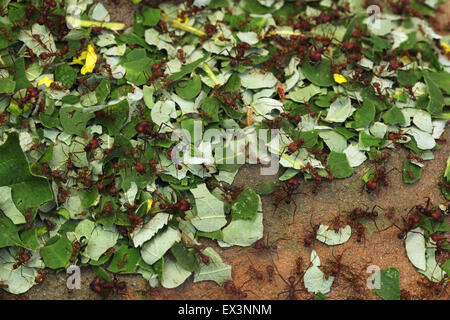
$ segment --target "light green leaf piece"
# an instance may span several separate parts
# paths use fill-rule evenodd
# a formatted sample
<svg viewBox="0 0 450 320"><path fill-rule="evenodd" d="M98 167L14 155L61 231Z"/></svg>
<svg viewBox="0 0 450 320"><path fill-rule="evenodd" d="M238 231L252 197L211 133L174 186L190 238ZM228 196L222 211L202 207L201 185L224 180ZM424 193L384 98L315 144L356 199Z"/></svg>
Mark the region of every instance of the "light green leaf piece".
<svg viewBox="0 0 450 320"><path fill-rule="evenodd" d="M168 223L170 215L166 213L161 212L156 215L144 225L141 227L138 226L134 231L131 237L132 237L133 243L135 247L139 247L145 242L149 240L162 228Z"/></svg>
<svg viewBox="0 0 450 320"><path fill-rule="evenodd" d="M423 110L417 110L413 118L413 122L417 127L423 131L431 134L433 132L433 128L431 116L429 113Z"/></svg>
<svg viewBox="0 0 450 320"><path fill-rule="evenodd" d="M347 147L347 141L344 136L334 131L330 130L331 131L323 131L319 132L319 136L323 139L325 143L331 151L340 152L344 152L344 151Z"/></svg>
<svg viewBox="0 0 450 320"><path fill-rule="evenodd" d="M159 126L162 125L162 127L160 131L160 132L164 132L164 130L167 130L167 127L161 124L165 123L165 124L169 123L170 118L176 118L176 111L175 102L171 101L158 101L153 107L151 111L151 117L154 122Z"/></svg>
<svg viewBox="0 0 450 320"><path fill-rule="evenodd" d="M361 165L367 158L367 157L364 152L360 151L357 145L358 144L351 144L343 151L347 158L350 166L353 167L357 167Z"/></svg>
<svg viewBox="0 0 450 320"><path fill-rule="evenodd" d="M426 261L426 266L425 270L419 270L419 274L420 273L424 275L431 281L436 283L441 281L444 277L446 273L441 268L437 263L435 258L436 248L431 247L434 246L432 243L428 243L427 245L431 248L427 248L425 253Z"/></svg>
<svg viewBox="0 0 450 320"><path fill-rule="evenodd" d="M331 152L328 157L327 161L327 165L331 166L330 167L331 172L335 178L344 178L348 177L353 174L353 169L350 165L348 161L347 157L345 153L340 153L332 151Z"/></svg>
<svg viewBox="0 0 450 320"><path fill-rule="evenodd" d="M395 268L389 268L387 269L383 269L379 270L371 276L375 279L379 279L379 283L375 283L375 290L376 294L384 300L400 300L400 275L399 271Z"/></svg>
<svg viewBox="0 0 450 320"><path fill-rule="evenodd" d="M85 250L86 255L92 260L96 261L100 258L102 254L115 245L119 237L119 233L115 230L111 231L98 224L93 231L90 238L87 246Z"/></svg>
<svg viewBox="0 0 450 320"><path fill-rule="evenodd" d="M2 186L4 187L0 187L0 210L2 210L5 215L15 224L19 224L26 223L25 217L24 216L16 207L12 199L11 190L11 188L7 186Z"/></svg>
<svg viewBox="0 0 450 320"><path fill-rule="evenodd" d="M295 90L293 90L285 97L288 99L293 100L293 101L302 103L307 102L314 96L321 93L321 89L317 86L313 84L310 84L309 86Z"/></svg>
<svg viewBox="0 0 450 320"><path fill-rule="evenodd" d="M74 231L76 237L79 242L83 239L81 238L85 238L88 242L90 238L95 227L95 222L94 222L90 220L86 219L82 221L81 221L76 227Z"/></svg>
<svg viewBox="0 0 450 320"><path fill-rule="evenodd" d="M192 272L186 270L180 266L180 265L168 258L164 259L163 273L161 283L164 288L170 289L178 287L180 285L190 276Z"/></svg>
<svg viewBox="0 0 450 320"><path fill-rule="evenodd" d="M343 228L339 229L339 231L330 230L328 225L320 225L316 235L316 239L328 245L337 245L342 244L348 241L351 236L351 227L348 225Z"/></svg>
<svg viewBox="0 0 450 320"><path fill-rule="evenodd" d="M241 77L241 84L244 88L251 89L270 88L276 85L278 81L276 77L270 72L263 73L259 70L255 69L255 70L241 74L240 79Z"/></svg>
<svg viewBox="0 0 450 320"><path fill-rule="evenodd" d="M232 279L231 271L232 267L224 263L219 255L211 248L209 247L201 251L210 258L210 262L208 265L201 263L200 267L194 274L194 282L207 281L215 281L217 284L222 285L228 281L231 281Z"/></svg>
<svg viewBox="0 0 450 320"><path fill-rule="evenodd" d="M193 195L195 199L195 205L197 216L190 220L197 230L205 232L212 232L220 229L227 223L224 212L224 206L223 202L218 199L210 193L205 184L200 184L194 189L190 190Z"/></svg>
<svg viewBox="0 0 450 320"><path fill-rule="evenodd" d="M279 101L274 99L268 98L266 98L262 97L264 98L259 98L252 102L251 106L255 114L264 116L268 115L274 110L279 110L281 113L283 104Z"/></svg>
<svg viewBox="0 0 450 320"><path fill-rule="evenodd" d="M429 150L435 147L436 143L435 140L432 135L419 129L415 127L411 127L406 130L404 130L406 134L413 136L415 140L417 143L417 147L422 150Z"/></svg>
<svg viewBox="0 0 450 320"><path fill-rule="evenodd" d="M245 220L235 220L231 221L229 225L223 229L223 241L228 244L233 245L243 246L243 247L251 245L263 237L263 214L259 211L253 221Z"/></svg>
<svg viewBox="0 0 450 320"><path fill-rule="evenodd" d="M253 189L246 187L240 194L237 198L232 204L231 208L232 212L232 220L240 219L249 220L254 220L255 217L258 211L260 201L259 197Z"/></svg>
<svg viewBox="0 0 450 320"><path fill-rule="evenodd" d="M142 246L141 253L143 259L147 264L151 265L158 261L172 246L175 243L181 241L181 232L170 227L164 231L157 234L154 238L147 242Z"/></svg>
<svg viewBox="0 0 450 320"><path fill-rule="evenodd" d="M356 109L351 105L351 101L349 97L342 97L335 100L330 106L328 113L325 119L325 121L332 122L344 122L347 118L351 116Z"/></svg>
<svg viewBox="0 0 450 320"><path fill-rule="evenodd" d="M423 233L424 232L422 228L418 227L408 232L407 236L405 240L405 246L408 258L415 267L422 270L426 270L425 247L425 239Z"/></svg>
<svg viewBox="0 0 450 320"><path fill-rule="evenodd" d="M35 285L35 279L38 275L37 268L43 268L45 267L39 256L38 252L35 252L31 257L29 261L15 269L13 267L17 262L14 257L18 252L17 248L12 248L8 249L4 249L0 250L0 283L7 285L9 287L3 289L12 294L21 294L27 292L31 287Z"/></svg>
<svg viewBox="0 0 450 320"><path fill-rule="evenodd" d="M72 219L80 219L84 217L78 214L84 211L94 204L96 197L97 193L95 189L91 193L81 190L75 190L71 191L71 193L69 197L63 205L63 208L69 212Z"/></svg>
<svg viewBox="0 0 450 320"><path fill-rule="evenodd" d="M329 292L334 281L333 275L326 279L325 274L317 266L313 266L306 270L303 278L305 287L308 291L308 292L316 294L320 292L323 294L325 294Z"/></svg>
<svg viewBox="0 0 450 320"><path fill-rule="evenodd" d="M153 100L154 89L155 88L144 85L143 88L143 97L145 104L148 108L152 109L154 105L155 104Z"/></svg>

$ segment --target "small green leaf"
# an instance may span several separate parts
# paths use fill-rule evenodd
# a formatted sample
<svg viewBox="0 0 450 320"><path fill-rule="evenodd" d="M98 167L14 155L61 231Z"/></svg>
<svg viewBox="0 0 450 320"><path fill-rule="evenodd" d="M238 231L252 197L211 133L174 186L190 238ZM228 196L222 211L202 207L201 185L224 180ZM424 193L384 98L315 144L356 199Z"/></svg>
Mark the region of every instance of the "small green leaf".
<svg viewBox="0 0 450 320"><path fill-rule="evenodd" d="M422 172L422 167L420 167L416 165L409 161L406 161L403 166L402 170L402 174L403 182L411 184L419 180L421 176Z"/></svg>
<svg viewBox="0 0 450 320"><path fill-rule="evenodd" d="M329 155L327 159L327 163L330 167L331 172L335 178L345 178L351 176L353 173L353 169L350 165L346 156L345 153L340 153L332 151Z"/></svg>
<svg viewBox="0 0 450 320"><path fill-rule="evenodd" d="M231 208L232 212L232 218L233 220L237 219L252 220L254 219L258 211L259 203L259 196L255 193L253 189L248 187L243 190L237 198L232 204Z"/></svg>
<svg viewBox="0 0 450 320"><path fill-rule="evenodd" d="M153 26L157 25L160 19L161 11L160 9L157 9L146 7L142 10L142 14L144 18L143 25L146 26Z"/></svg>
<svg viewBox="0 0 450 320"><path fill-rule="evenodd" d="M69 263L69 259L71 258L73 248L71 242L65 237L60 236L58 240L55 242L42 248L40 252L46 266L47 267L53 269L57 269L65 267Z"/></svg>
<svg viewBox="0 0 450 320"><path fill-rule="evenodd" d="M399 271L395 268L390 268L386 269L382 269L375 273L374 276L375 280L379 276L379 285L375 284L375 292L384 300L400 300L400 275Z"/></svg>
<svg viewBox="0 0 450 320"><path fill-rule="evenodd" d="M258 185L257 188L257 193L260 195L267 195L271 194L275 191L280 189L280 187L277 183L269 181Z"/></svg>
<svg viewBox="0 0 450 320"><path fill-rule="evenodd" d="M306 78L314 84L318 86L330 86L334 84L334 80L331 73L331 61L327 59L323 58L320 62L316 64L312 64L309 62L305 62L302 67L302 72Z"/></svg>
<svg viewBox="0 0 450 320"><path fill-rule="evenodd" d="M201 90L202 84L201 80L199 76L196 76L188 80L179 82L176 87L176 93L182 98L188 100L190 100L194 98L199 94Z"/></svg>
<svg viewBox="0 0 450 320"><path fill-rule="evenodd" d="M384 113L383 118L385 123L387 124L394 125L404 123L405 121L404 115L398 107L394 107Z"/></svg>

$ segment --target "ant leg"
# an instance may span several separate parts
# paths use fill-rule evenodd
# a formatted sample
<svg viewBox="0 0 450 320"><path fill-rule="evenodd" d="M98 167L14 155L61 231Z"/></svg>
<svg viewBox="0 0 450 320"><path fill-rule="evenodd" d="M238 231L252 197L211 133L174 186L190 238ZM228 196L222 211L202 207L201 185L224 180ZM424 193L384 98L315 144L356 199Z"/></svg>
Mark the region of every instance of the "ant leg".
<svg viewBox="0 0 450 320"><path fill-rule="evenodd" d="M289 293L289 290L284 290L286 291L282 291L278 293L277 297L279 300L280 295L287 293Z"/></svg>
<svg viewBox="0 0 450 320"><path fill-rule="evenodd" d="M279 271L275 263L274 262L272 257L271 256L272 262L277 273L280 277L285 283L287 286L291 286L290 285L284 278Z"/></svg>

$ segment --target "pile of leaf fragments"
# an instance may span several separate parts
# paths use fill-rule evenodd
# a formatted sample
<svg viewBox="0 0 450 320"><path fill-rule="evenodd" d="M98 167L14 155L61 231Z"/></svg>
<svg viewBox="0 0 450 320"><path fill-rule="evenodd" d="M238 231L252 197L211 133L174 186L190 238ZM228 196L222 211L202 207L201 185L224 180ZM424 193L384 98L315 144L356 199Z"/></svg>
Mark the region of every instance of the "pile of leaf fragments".
<svg viewBox="0 0 450 320"><path fill-rule="evenodd" d="M273 194L280 201L298 191L299 185L349 177L365 160L375 162L378 168L364 175L367 192L374 192L384 181L387 150L402 144L410 153L402 169L404 184L419 181L425 161L431 160L450 115L450 40L435 33L427 22L439 1L380 1L382 16L369 18L366 9L372 1L305 1L243 0L236 4L229 0L198 0L180 4L164 3L156 7L140 4L133 26L125 30L122 24L109 21L109 14L101 3L90 0L2 1L0 20L0 232L0 286L9 293L21 294L42 281L49 270L64 271L71 265L92 266L97 277L90 287L102 295L125 286L111 280L111 274L141 274L152 286L177 287L193 274L194 282L212 280L233 292L231 269L212 248L201 245L202 238L215 239L220 246L252 246L263 237L263 217L260 195ZM278 129L281 136L279 147L267 142L268 151L280 158L280 184L266 183L254 190L229 188L241 164L227 164L219 161L197 164L173 163L172 150L178 143L170 133L181 128L191 132L199 120L203 129L234 130L248 136L260 129ZM408 256L415 267L434 283L444 283L450 268L449 260L439 267L434 254L450 249L442 234L448 230L448 206L414 207L402 229ZM305 288L319 297L330 291L334 277L324 274L314 250L310 267L304 275ZM335 246L350 239L352 224L336 231L322 224L316 232L317 240ZM216 146L207 140L191 146L196 150L218 155ZM439 186L449 200L450 168L446 169ZM381 270L382 281L399 281L395 269ZM377 293L384 298L399 298L400 293L381 289ZM206 183L209 178L225 183L210 191ZM232 147L230 141L223 142L220 152ZM356 222L360 217L355 211L350 218Z"/></svg>

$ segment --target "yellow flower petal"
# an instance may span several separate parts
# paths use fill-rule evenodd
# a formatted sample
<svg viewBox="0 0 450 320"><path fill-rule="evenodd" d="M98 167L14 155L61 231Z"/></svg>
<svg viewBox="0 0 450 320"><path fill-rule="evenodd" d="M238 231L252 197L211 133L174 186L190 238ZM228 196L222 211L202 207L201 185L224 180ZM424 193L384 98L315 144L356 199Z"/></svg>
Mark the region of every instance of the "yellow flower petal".
<svg viewBox="0 0 450 320"><path fill-rule="evenodd" d="M150 210L152 206L152 200L147 200L147 208L146 213L147 215Z"/></svg>
<svg viewBox="0 0 450 320"><path fill-rule="evenodd" d="M446 54L450 52L450 46L443 42L441 42L441 46L445 49L445 52Z"/></svg>
<svg viewBox="0 0 450 320"><path fill-rule="evenodd" d="M42 85L43 84L45 84L47 88L50 87L51 83L55 82L46 76L44 76L37 84L38 87Z"/></svg>
<svg viewBox="0 0 450 320"><path fill-rule="evenodd" d="M336 73L334 73L334 81L338 83L339 84L346 83L347 81L347 80L343 75Z"/></svg>
<svg viewBox="0 0 450 320"><path fill-rule="evenodd" d="M252 125L253 121L252 114L252 109L253 108L249 107L247 109L247 126L248 126Z"/></svg>
<svg viewBox="0 0 450 320"><path fill-rule="evenodd" d="M97 59L97 55L96 55L94 47L90 44L88 46L85 64L81 70L81 74L83 74L83 75L94 70Z"/></svg>
<svg viewBox="0 0 450 320"><path fill-rule="evenodd" d="M83 59L84 60L85 60L87 55L87 51L86 50L81 53L81 55L77 58L73 58L73 60L70 64L69 62L70 66L72 64L77 64L84 65Z"/></svg>

